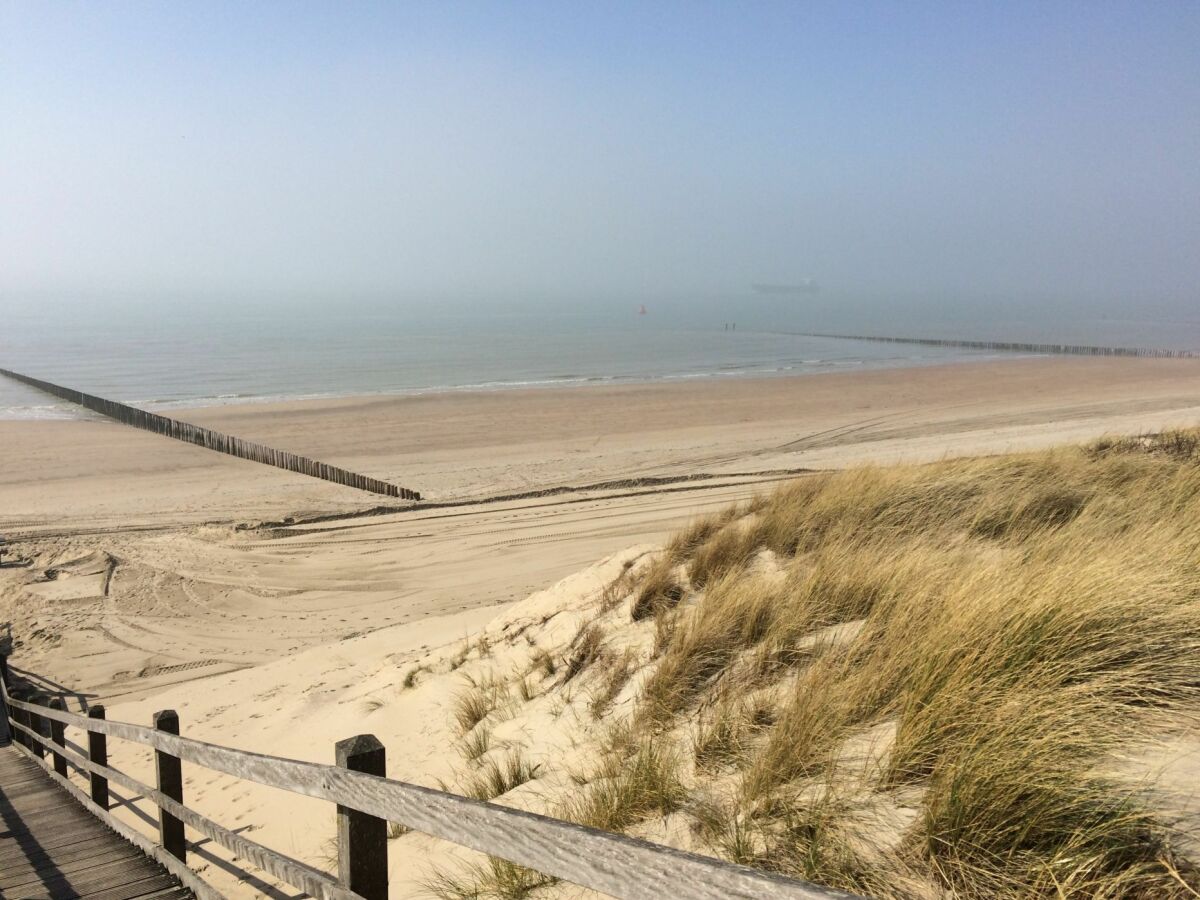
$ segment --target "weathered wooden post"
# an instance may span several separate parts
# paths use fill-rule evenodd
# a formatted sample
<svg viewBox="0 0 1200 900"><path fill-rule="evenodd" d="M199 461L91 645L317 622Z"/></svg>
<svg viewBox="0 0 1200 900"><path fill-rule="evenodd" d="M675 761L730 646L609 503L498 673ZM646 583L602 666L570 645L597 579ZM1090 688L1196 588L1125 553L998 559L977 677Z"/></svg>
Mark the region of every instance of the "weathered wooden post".
<svg viewBox="0 0 1200 900"><path fill-rule="evenodd" d="M15 724L26 728L30 727L27 714L14 706L10 711L11 718ZM12 687L9 693L10 699L16 702L27 702L28 696L26 689L20 686ZM14 727L12 736L24 746L31 749L31 743L26 733Z"/></svg>
<svg viewBox="0 0 1200 900"><path fill-rule="evenodd" d="M55 747L64 748L64 723L54 720L50 720L51 740ZM53 760L55 772L64 777L68 777L67 760L58 749L53 749ZM54 697L49 704L50 709L61 712L66 710L62 698Z"/></svg>
<svg viewBox="0 0 1200 900"><path fill-rule="evenodd" d="M368 900L388 900L387 825L386 820L338 804L337 810L338 874L343 885ZM336 763L340 768L386 777L386 759L384 746L374 735L364 734L340 741L335 745Z"/></svg>
<svg viewBox="0 0 1200 900"><path fill-rule="evenodd" d="M160 750L155 751L158 791L179 803L183 803L183 788L181 762L179 758ZM183 822L160 807L159 811L160 839L162 847L181 861L186 861L186 847ZM164 710L155 713L153 719L154 727L159 731L179 736L179 719L175 710Z"/></svg>
<svg viewBox="0 0 1200 900"><path fill-rule="evenodd" d="M7 655L0 653L0 696L0 744L6 743L12 739L16 739L15 729L10 728L9 720L13 712L9 707L6 699L8 695L9 681Z"/></svg>
<svg viewBox="0 0 1200 900"><path fill-rule="evenodd" d="M42 717L31 710L28 714L28 726L36 737L31 737L31 750L39 760L44 759L45 753L45 745L39 738L44 735L44 726ZM44 696L40 693L33 693L26 701L32 705L44 705Z"/></svg>
<svg viewBox="0 0 1200 900"><path fill-rule="evenodd" d="M103 766L108 765L106 734L88 731L88 758L92 763ZM109 787L107 778L93 773L89 774L91 800L106 811L109 806ZM98 704L90 707L87 714L89 719L105 720L105 707Z"/></svg>
<svg viewBox="0 0 1200 900"><path fill-rule="evenodd" d="M28 718L23 710L12 707L10 713L12 721L17 725L29 727ZM27 748L31 747L28 736L22 731L13 727L13 738ZM22 688L14 688L9 693L10 699L19 702L23 702L27 696Z"/></svg>

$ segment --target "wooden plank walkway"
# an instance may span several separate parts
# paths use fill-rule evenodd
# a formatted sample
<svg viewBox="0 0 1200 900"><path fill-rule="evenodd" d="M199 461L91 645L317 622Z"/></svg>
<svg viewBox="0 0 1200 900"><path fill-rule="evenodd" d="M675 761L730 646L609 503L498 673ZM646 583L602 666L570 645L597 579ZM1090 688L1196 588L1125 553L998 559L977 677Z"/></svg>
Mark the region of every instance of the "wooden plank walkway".
<svg viewBox="0 0 1200 900"><path fill-rule="evenodd" d="M182 900L194 896L159 865L99 821L58 786L35 763L10 746L0 748L0 898L7 900L136 900Z"/></svg>

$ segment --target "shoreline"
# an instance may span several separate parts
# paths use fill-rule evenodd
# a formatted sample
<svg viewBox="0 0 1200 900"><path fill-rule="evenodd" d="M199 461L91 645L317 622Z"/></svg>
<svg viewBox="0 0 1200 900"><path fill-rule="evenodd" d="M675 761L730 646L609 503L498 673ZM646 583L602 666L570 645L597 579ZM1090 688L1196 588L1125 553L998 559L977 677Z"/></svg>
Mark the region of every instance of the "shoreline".
<svg viewBox="0 0 1200 900"><path fill-rule="evenodd" d="M771 374L716 374L696 376L677 376L644 380L635 377L580 383L536 383L490 387L433 388L399 392L365 392L296 397L261 397L240 402L220 403L183 401L169 407L177 412L197 412L218 415L260 410L266 412L293 412L304 409L320 411L348 406L426 401L483 400L496 397L555 396L565 392L635 392L705 390L728 387L823 382L827 379L879 379L918 373L936 374L964 369L1029 366L1044 363L1052 367L1089 363L1107 365L1127 363L1178 365L1183 369L1194 367L1200 372L1200 358L1100 358L1028 354L1005 353L975 358L931 361L900 366L866 366L856 363L838 369L807 372L782 372ZM3 420L8 421L46 421L42 420Z"/></svg>
<svg viewBox="0 0 1200 900"><path fill-rule="evenodd" d="M897 357L885 359L822 360L807 369L807 362L767 371L712 371L656 376L627 375L585 376L568 375L525 381L506 381L371 391L325 392L295 395L235 395L176 400L135 399L116 401L164 415L193 410L221 410L233 408L350 401L378 401L535 391L589 390L611 388L717 384L727 381L768 381L959 366L1055 358L1052 354L1016 352L991 352L980 350L957 358L931 359L916 357ZM42 405L9 408L53 410L52 415L12 416L0 409L0 422L73 421L87 417L74 415L49 402Z"/></svg>

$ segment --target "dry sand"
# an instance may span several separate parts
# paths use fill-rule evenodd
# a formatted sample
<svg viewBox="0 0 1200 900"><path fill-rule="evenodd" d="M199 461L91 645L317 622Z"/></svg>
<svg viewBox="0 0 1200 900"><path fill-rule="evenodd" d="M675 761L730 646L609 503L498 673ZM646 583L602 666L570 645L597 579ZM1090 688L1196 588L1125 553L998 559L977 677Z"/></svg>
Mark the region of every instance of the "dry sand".
<svg viewBox="0 0 1200 900"><path fill-rule="evenodd" d="M113 718L144 723L155 708L177 707L185 734L238 747L317 761L331 761L333 742L355 732L375 731L389 746L392 776L427 783L449 774L450 697L462 677L446 664L487 621L502 630L511 604L631 545L652 545L696 514L767 488L787 471L1030 448L1200 422L1200 361L1055 358L959 364L918 369L683 384L356 399L187 410L177 417L417 488L430 502L425 508L366 515L362 511L387 500L213 453L104 421L0 422L0 526L21 564L0 569L0 623L12 621L16 668L77 692L77 702L104 700ZM323 804L246 787L186 766L189 795L224 825L254 827L254 838L314 862L329 835L333 812ZM393 844L394 897L412 895L413 858L431 859L426 839L410 835ZM607 577L613 561L552 591L540 601L565 611ZM237 880L217 849L206 846L208 872L225 889L247 897L269 889ZM422 660L441 673L409 692L399 688L405 672ZM556 488L562 492L498 502L489 497ZM538 639L554 644L570 628L554 626Z"/></svg>

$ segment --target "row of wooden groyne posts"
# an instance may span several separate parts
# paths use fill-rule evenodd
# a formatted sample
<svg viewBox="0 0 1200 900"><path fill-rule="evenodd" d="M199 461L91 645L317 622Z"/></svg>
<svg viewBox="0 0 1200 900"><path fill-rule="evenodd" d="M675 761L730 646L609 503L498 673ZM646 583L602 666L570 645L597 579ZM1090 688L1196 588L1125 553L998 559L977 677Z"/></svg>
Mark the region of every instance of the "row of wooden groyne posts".
<svg viewBox="0 0 1200 900"><path fill-rule="evenodd" d="M67 711L62 700L37 691L28 681L17 685L5 658L0 656L0 740L8 730L15 750L34 760L64 791L62 803L78 803L167 869L202 900L223 896L188 866L187 827L277 880L320 900L387 900L389 822L539 871L549 876L626 900L723 900L727 898L775 898L791 900L852 900L845 893L621 835L387 778L385 748L373 735L359 735L335 743L332 766L276 757L181 737L179 716L169 709L154 714L152 728L107 720L103 706L93 704L84 715ZM183 762L254 783L336 803L337 876L287 856L219 824L185 805ZM156 781L153 787L109 765L108 738L132 742L154 750ZM158 834L153 838L113 814L112 784L158 806ZM82 734L80 744L68 738L67 728Z"/></svg>
<svg viewBox="0 0 1200 900"><path fill-rule="evenodd" d="M958 348L1039 354L1182 359L1187 358L1200 358L1200 352L1192 350L1147 348L1115 347L1084 345L924 338L796 332L799 336L846 340L909 344Z"/></svg>
<svg viewBox="0 0 1200 900"><path fill-rule="evenodd" d="M416 491L291 453L248 441L205 428L68 388L5 369L0 369L0 374L127 425L196 445L218 452L370 492L407 500L421 500L421 495Z"/></svg>

